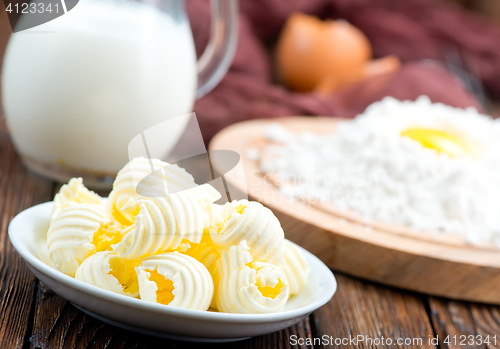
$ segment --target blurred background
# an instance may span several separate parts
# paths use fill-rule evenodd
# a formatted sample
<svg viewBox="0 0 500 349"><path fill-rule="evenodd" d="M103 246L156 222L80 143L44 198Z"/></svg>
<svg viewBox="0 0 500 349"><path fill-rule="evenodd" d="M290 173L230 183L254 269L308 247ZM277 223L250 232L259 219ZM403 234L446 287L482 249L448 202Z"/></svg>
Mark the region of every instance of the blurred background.
<svg viewBox="0 0 500 349"><path fill-rule="evenodd" d="M229 72L213 91L196 102L194 110L198 116L206 142L219 130L229 124L246 119L295 115L318 115L352 117L360 113L370 104L388 95L401 99L414 99L423 94L428 95L433 102L441 102L458 107L473 106L496 117L500 115L500 45L500 2L496 0L407 0L403 1L379 0L321 0L299 1L271 0L240 1L240 16L238 48ZM340 71L349 69L351 61L376 60L366 71L365 76L357 78L352 82L333 87L327 82L318 81L314 89L299 77L317 73L308 71L307 57L297 57L303 51L300 46L301 41L319 42L320 49L312 53L313 58L330 54L329 63L333 61L336 54L345 55L344 61L337 62ZM209 2L187 0L187 7L196 44L197 52L201 52L208 38ZM355 28L345 29L339 36L340 43L329 50L330 38L320 36L321 29L313 28L318 23L308 23L309 17L300 18L297 13L315 16L326 26L329 19L345 20ZM329 74L329 67L321 68L321 62L314 62L320 73ZM294 56L298 62L290 62Z"/></svg>
<svg viewBox="0 0 500 349"><path fill-rule="evenodd" d="M414 99L423 94L428 95L433 102L440 102L459 107L473 106L496 117L500 115L500 4L499 0L408 0L395 2L390 0L254 0L240 2L238 43L235 56L228 72L215 89L197 101L194 107L206 143L216 132L228 125L242 120L295 115L316 115L353 117L364 110L368 105L386 96L393 96L399 99ZM210 4L208 0L186 0L186 6L198 56L203 52L210 35ZM1 11L0 23L0 48L2 57L11 32L5 11ZM325 33L332 26L338 26L332 38Z"/></svg>

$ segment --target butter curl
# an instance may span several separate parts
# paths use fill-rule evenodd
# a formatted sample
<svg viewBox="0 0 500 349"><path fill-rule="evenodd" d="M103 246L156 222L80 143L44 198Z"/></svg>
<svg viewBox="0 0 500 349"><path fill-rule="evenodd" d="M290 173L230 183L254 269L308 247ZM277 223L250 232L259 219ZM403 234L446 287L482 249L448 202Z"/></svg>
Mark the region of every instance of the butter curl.
<svg viewBox="0 0 500 349"><path fill-rule="evenodd" d="M216 262L220 257L220 253L214 248L213 244L207 242L205 243L197 244L193 246L184 253L196 259L206 267L210 274L212 278L214 285L214 294L210 306L212 308L217 309L217 305L216 301L218 289L219 279L220 279L218 270Z"/></svg>
<svg viewBox="0 0 500 349"><path fill-rule="evenodd" d="M109 220L103 209L96 205L80 204L70 203L57 214L52 221L47 236L47 244L50 258L57 269L70 276L74 276L77 268L85 259L93 253L95 248L92 242L95 233L101 228L109 224Z"/></svg>
<svg viewBox="0 0 500 349"><path fill-rule="evenodd" d="M297 246L289 240L285 239L285 246L284 259L281 268L284 272L287 278L289 284L290 290L290 296L299 293L306 283L309 275L310 271L308 264L306 260Z"/></svg>
<svg viewBox="0 0 500 349"><path fill-rule="evenodd" d="M139 293L137 275L134 267L141 263L137 260L134 264L120 258L114 253L107 250L103 252L98 252L86 258L76 271L75 278L88 284L120 294L134 297L138 297Z"/></svg>
<svg viewBox="0 0 500 349"><path fill-rule="evenodd" d="M53 201L54 205L51 217L53 219L60 211L71 203L78 203L98 205L102 205L102 201L100 196L92 191L91 191L84 186L82 178L73 178L66 184L62 185L59 191L55 196Z"/></svg>
<svg viewBox="0 0 500 349"><path fill-rule="evenodd" d="M140 258L164 251L178 248L183 239L193 243L200 243L206 227L208 227L212 219L209 206L211 202L219 198L221 194L208 184L200 186L163 197L151 198L139 197L135 200L129 200L126 205L129 211L135 211L134 206L140 207L132 225L125 229L124 236L121 242L115 245L114 250L120 257L130 259Z"/></svg>
<svg viewBox="0 0 500 349"><path fill-rule="evenodd" d="M188 309L203 310L207 310L210 304L213 294L214 287L212 279L207 269L197 260L189 256L175 252L168 252L144 258L140 267L136 268L138 274L139 284L139 290L141 299L151 302L156 302L169 297L164 294L170 292L170 301L164 305ZM172 286L169 290L168 284Z"/></svg>
<svg viewBox="0 0 500 349"><path fill-rule="evenodd" d="M233 313L272 313L281 311L284 307L289 296L289 287L288 282L284 273L279 267L268 263L260 262L254 262L249 252L249 248L244 240L239 245L230 247L229 249L221 254L221 258L217 262L217 266L220 276L217 297L217 306L219 311Z"/></svg>
<svg viewBox="0 0 500 349"><path fill-rule="evenodd" d="M142 157L137 157L132 160L123 167L118 173L113 185L113 189L109 196L106 209L108 214L116 218L117 215L122 215L118 218L131 224L133 223L133 217L123 210L129 200L137 198L140 194L137 189L140 183L142 188L146 188L150 187L155 196L161 196L161 193L175 193L196 186L193 176L189 174L186 170L174 164L169 164L158 159L150 159Z"/></svg>
<svg viewBox="0 0 500 349"><path fill-rule="evenodd" d="M220 252L227 251L231 246L238 245L241 241L245 241L250 248L250 252L255 261L271 263L272 264L281 265L284 251L284 233L279 221L270 209L264 207L261 203L245 200L238 200L224 205L219 213L210 229L210 234L216 249Z"/></svg>

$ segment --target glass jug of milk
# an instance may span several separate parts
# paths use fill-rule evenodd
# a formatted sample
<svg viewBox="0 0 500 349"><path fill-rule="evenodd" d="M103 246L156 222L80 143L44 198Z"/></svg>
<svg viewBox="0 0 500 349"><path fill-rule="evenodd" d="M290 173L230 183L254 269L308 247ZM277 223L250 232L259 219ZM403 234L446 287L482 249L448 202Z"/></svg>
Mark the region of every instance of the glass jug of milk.
<svg viewBox="0 0 500 349"><path fill-rule="evenodd" d="M212 38L198 63L192 36L182 0L81 0L78 4L64 15L45 24L12 34L5 55L2 76L3 103L8 126L14 143L26 166L34 171L58 180L65 181L74 176L82 176L87 184L94 187L108 187L118 170L128 161L127 148L131 139L144 130L165 120L191 112L195 99L206 93L218 83L227 70L235 51L237 30L237 0L212 0ZM173 147L185 126L181 124L165 138L165 148Z"/></svg>

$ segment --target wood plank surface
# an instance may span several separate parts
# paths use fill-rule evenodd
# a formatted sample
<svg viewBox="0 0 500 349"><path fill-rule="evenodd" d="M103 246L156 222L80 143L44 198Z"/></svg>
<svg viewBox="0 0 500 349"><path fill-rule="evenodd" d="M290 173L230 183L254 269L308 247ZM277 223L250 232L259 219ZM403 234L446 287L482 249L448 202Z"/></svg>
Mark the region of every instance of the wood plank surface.
<svg viewBox="0 0 500 349"><path fill-rule="evenodd" d="M439 337L440 348L460 349L493 348L500 348L500 307L488 305L478 304L449 300L441 298L429 297L429 306L431 319L435 330L435 335ZM491 343L485 343L487 339Z"/></svg>
<svg viewBox="0 0 500 349"><path fill-rule="evenodd" d="M445 343L447 335L451 337L456 336L460 342L460 336L476 335L475 326L470 310L464 302L456 301L452 301L431 297L429 300L429 306L431 310L431 317L436 334L439 338L441 347L446 348L466 348L470 349L477 348L484 348L484 345L471 345L464 341L465 345L456 345L453 343L449 344Z"/></svg>
<svg viewBox="0 0 500 349"><path fill-rule="evenodd" d="M0 329L0 348L21 348L28 337L29 339L32 317L32 306L37 282L9 241L7 232L10 221L19 212L34 205L51 199L53 187L52 182L27 172L23 166L14 150L2 118L0 118L0 157L1 161L0 174L0 215L1 219L0 234L0 312L1 316Z"/></svg>
<svg viewBox="0 0 500 349"><path fill-rule="evenodd" d="M331 301L312 314L315 331L315 337L320 338L325 335L341 339L348 337L349 341L340 346L330 339L328 344L320 345L321 348L332 348L336 347L349 348L370 348L374 347L383 348L434 348L435 346L428 344L428 337L435 335L427 313L425 300L418 295L365 282L337 273L336 276L339 283L338 291ZM372 344L369 339L385 339L385 345ZM363 341L351 342L351 338L357 338L358 335L366 336ZM397 344L398 340L403 340L401 345ZM405 339L410 344L404 344Z"/></svg>
<svg viewBox="0 0 500 349"><path fill-rule="evenodd" d="M40 283L39 291L36 298L36 307L34 318L33 329L30 340L30 347L34 349L39 348L74 348L78 349L97 348L170 348L189 347L190 343L159 338L135 333L104 323L85 314L48 289ZM293 335L302 338L311 338L312 334L308 317L298 324L279 332L242 341L222 344L209 344L203 343L203 348L291 348L289 338ZM306 348L306 345L297 347Z"/></svg>
<svg viewBox="0 0 500 349"><path fill-rule="evenodd" d="M475 326L476 334L480 335L484 337L489 336L497 336L496 343L492 343L485 346L488 348L500 348L500 307L481 304L468 304Z"/></svg>

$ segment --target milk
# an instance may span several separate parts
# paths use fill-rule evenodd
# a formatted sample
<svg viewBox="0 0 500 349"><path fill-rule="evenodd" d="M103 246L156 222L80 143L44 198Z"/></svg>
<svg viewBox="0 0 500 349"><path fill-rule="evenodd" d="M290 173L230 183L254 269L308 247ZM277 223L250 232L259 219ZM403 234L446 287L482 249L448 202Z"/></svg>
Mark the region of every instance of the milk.
<svg viewBox="0 0 500 349"><path fill-rule="evenodd" d="M178 19L151 6L135 2L81 0L75 8L66 14L48 23L13 35L7 47L2 76L3 101L9 129L16 147L27 163L32 162L100 175L113 175L128 161L127 150L128 142L141 131L170 118L192 111L197 84L195 51L189 25L181 10ZM171 147L183 130L184 125L180 125L165 136L165 152Z"/></svg>

